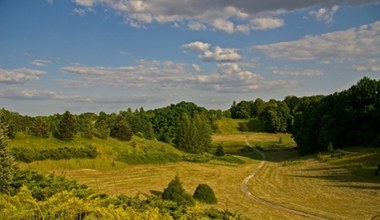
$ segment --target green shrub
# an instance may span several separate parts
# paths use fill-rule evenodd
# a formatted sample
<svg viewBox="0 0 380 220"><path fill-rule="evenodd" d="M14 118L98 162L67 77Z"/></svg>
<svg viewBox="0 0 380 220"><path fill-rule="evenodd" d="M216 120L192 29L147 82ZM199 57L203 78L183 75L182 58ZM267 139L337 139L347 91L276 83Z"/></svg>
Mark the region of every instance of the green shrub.
<svg viewBox="0 0 380 220"><path fill-rule="evenodd" d="M225 154L225 153L224 149L222 145L218 145L217 150L216 148L215 156L224 156Z"/></svg>
<svg viewBox="0 0 380 220"><path fill-rule="evenodd" d="M217 199L214 192L210 186L206 184L199 184L194 193L193 198L201 202L203 202L209 204L215 204L217 203Z"/></svg>
<svg viewBox="0 0 380 220"><path fill-rule="evenodd" d="M182 206L193 206L196 204L195 203L192 197L186 193L178 176L176 176L168 185L168 186L164 191L162 195L162 199L166 200L170 200L175 202Z"/></svg>

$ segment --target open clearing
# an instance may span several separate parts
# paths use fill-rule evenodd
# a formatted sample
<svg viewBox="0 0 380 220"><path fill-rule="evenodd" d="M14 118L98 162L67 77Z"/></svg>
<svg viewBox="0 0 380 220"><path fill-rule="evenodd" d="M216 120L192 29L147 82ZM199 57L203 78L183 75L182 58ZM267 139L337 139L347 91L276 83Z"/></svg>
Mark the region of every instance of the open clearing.
<svg viewBox="0 0 380 220"><path fill-rule="evenodd" d="M285 134L240 133L233 135L214 135L214 147L222 142L227 152L240 154L245 163L240 165L226 165L207 163L197 163L181 162L160 164L129 165L119 162L113 163L105 158L52 161L51 160L34 162L29 164L19 164L24 168L30 168L42 172L53 172L57 175L62 175L87 185L98 192L113 195L125 194L133 197L138 194L142 197L158 191L162 192L169 182L175 175L179 175L187 192L192 194L198 184L203 183L209 184L214 190L218 199L218 204L214 206L220 209L227 209L240 212L247 219L310 219L303 216L256 202L244 194L241 190L241 185L244 179L259 166L262 157L254 151L245 152L245 140L250 140L250 144L264 143L263 148L267 161L254 177L248 181L248 190L256 197L274 204L329 219L369 219L380 214L380 181L379 177L368 178L364 175L352 175L353 167L346 164L368 166L363 162L370 158L375 162L380 155L362 152L349 157L345 156L341 159L331 159L327 162L317 161L316 156L298 157L296 151L288 148L272 149L272 145L282 137L284 143L291 143L290 135ZM110 165L96 165L101 163Z"/></svg>

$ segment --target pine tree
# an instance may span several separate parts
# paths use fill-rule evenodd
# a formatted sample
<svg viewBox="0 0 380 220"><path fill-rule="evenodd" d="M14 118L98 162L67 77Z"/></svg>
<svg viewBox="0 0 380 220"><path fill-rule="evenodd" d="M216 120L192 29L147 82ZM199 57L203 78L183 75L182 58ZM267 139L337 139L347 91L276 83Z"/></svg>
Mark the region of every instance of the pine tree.
<svg viewBox="0 0 380 220"><path fill-rule="evenodd" d="M168 186L164 191L162 195L162 199L166 200L170 200L176 202L180 205L189 206L193 206L196 204L195 203L191 196L187 194L182 185L178 176L176 176L168 185Z"/></svg>
<svg viewBox="0 0 380 220"><path fill-rule="evenodd" d="M224 156L225 154L225 153L224 149L222 145L218 145L218 146L215 152L215 156Z"/></svg>
<svg viewBox="0 0 380 220"><path fill-rule="evenodd" d="M62 116L60 121L58 125L57 135L59 139L67 141L69 141L73 139L76 132L77 131L74 118L69 111L66 111Z"/></svg>
<svg viewBox="0 0 380 220"><path fill-rule="evenodd" d="M93 135L94 137L95 132L95 128L92 121L90 120L92 119L86 118L83 123L82 127L83 131L82 129L82 135L83 137L88 139L92 139Z"/></svg>
<svg viewBox="0 0 380 220"><path fill-rule="evenodd" d="M10 184L12 180L13 168L13 158L7 148L7 145L8 137L6 133L7 132L7 128L5 124L1 120L0 123L0 193L4 193L8 192L8 189Z"/></svg>
<svg viewBox="0 0 380 220"><path fill-rule="evenodd" d="M131 140L133 133L131 127L126 118L121 115L117 115L119 116L117 117L114 125L111 130L111 136L120 140L127 141Z"/></svg>

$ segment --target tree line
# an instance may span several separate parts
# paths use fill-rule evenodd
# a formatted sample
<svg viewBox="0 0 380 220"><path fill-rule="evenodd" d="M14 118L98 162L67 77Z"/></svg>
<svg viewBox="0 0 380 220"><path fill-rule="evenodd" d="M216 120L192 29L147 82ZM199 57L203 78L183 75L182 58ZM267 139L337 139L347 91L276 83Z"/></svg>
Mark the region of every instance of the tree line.
<svg viewBox="0 0 380 220"><path fill-rule="evenodd" d="M379 145L380 140L379 133L379 80L375 80L364 77L358 83L347 90L326 96L318 95L305 97L287 96L282 101L272 99L267 102L259 98L251 101L242 100L238 104L234 101L228 110L209 110L190 102L182 102L165 107L147 111L142 108L132 111L131 109L109 114L102 112L98 114L92 113L85 113L78 115L74 115L67 111L63 115L58 114L42 117L23 116L17 113L8 111L0 108L0 119L8 124L7 136L14 138L16 132L23 132L42 137L53 136L60 139L69 141L78 133L89 139L96 137L104 139L111 137L127 141L134 135L149 139L156 139L168 143L172 143L182 150L193 153L201 153L208 150L211 142L211 133L217 131L215 121L224 117L238 119L256 119L264 123L266 132L291 132L297 144L302 152L313 152L325 150L328 144L338 147L358 145Z"/></svg>

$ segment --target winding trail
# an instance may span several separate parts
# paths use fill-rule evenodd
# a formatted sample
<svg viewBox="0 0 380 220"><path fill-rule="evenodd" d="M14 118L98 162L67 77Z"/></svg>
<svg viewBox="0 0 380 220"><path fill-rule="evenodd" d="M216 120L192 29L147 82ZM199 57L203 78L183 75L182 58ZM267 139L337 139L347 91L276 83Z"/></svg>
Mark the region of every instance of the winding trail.
<svg viewBox="0 0 380 220"><path fill-rule="evenodd" d="M266 157L264 153L257 149L252 147L249 143L250 142L246 141L246 145L250 147L256 151L262 157L262 161L260 162L259 166L255 169L245 178L241 184L241 189L244 194L248 197L256 202L274 209L280 210L299 215L309 218L314 219L322 220L326 220L327 219L316 215L290 208L277 204L273 203L257 197L250 192L248 187L248 183L251 179L255 177L258 172L262 169L266 162Z"/></svg>

